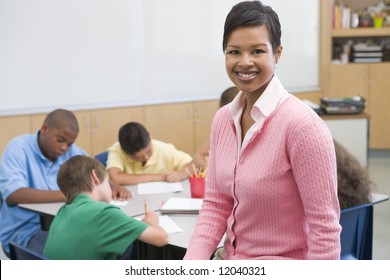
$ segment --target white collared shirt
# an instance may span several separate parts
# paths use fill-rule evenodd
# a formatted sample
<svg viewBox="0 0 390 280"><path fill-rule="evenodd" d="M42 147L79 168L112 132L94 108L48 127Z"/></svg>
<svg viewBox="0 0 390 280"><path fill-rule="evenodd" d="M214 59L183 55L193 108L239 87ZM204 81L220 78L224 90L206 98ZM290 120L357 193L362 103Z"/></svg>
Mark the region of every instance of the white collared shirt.
<svg viewBox="0 0 390 280"><path fill-rule="evenodd" d="M238 154L240 155L247 145L252 138L256 131L260 130L262 127L266 118L275 110L275 108L287 98L289 94L284 88L275 74L271 81L265 90L253 106L251 110L251 116L255 122L250 128L245 135L244 139L241 139L241 127L240 123L243 110L245 106L246 100L245 94L241 91L238 95L229 105L229 109L233 117L237 133L238 143L242 145L238 145Z"/></svg>

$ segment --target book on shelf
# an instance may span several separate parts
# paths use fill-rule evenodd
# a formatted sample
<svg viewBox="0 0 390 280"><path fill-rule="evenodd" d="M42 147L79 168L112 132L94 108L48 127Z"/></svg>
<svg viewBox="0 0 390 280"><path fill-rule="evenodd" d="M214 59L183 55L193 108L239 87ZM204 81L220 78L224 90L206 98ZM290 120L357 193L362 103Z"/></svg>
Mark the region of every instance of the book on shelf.
<svg viewBox="0 0 390 280"><path fill-rule="evenodd" d="M378 52L383 50L382 46L376 45L368 45L364 43L359 43L361 44L356 44L352 46L353 50L353 51L362 52Z"/></svg>
<svg viewBox="0 0 390 280"><path fill-rule="evenodd" d="M355 57L374 57L379 58L383 57L383 52L354 52L353 55Z"/></svg>
<svg viewBox="0 0 390 280"><path fill-rule="evenodd" d="M321 108L322 108L325 114L358 114L364 112L365 106L365 100L364 98L359 96L354 96L356 97L348 98L332 98L324 97L320 99L321 104Z"/></svg>
<svg viewBox="0 0 390 280"><path fill-rule="evenodd" d="M360 57L356 58L356 56L353 60L354 63L377 63L382 62L382 58L378 57Z"/></svg>
<svg viewBox="0 0 390 280"><path fill-rule="evenodd" d="M351 13L352 15L351 8L350 8L342 3L334 3L333 7L332 16L332 25L333 29L347 29L351 28Z"/></svg>
<svg viewBox="0 0 390 280"><path fill-rule="evenodd" d="M371 63L382 62L383 58L383 50L382 46L377 45L359 44L354 44L352 50L352 61L356 63Z"/></svg>

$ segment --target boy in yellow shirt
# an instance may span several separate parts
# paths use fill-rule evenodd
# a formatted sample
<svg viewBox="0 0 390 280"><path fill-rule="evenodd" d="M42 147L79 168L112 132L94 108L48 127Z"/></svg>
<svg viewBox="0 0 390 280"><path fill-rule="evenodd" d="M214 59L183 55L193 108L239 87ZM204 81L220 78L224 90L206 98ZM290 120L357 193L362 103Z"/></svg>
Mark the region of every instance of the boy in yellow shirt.
<svg viewBox="0 0 390 280"><path fill-rule="evenodd" d="M192 160L191 156L184 152L178 150L171 144L162 142L157 140L151 139L149 133L142 124L135 122L129 122L120 128L119 133L119 141L109 148L108 153L107 168L111 180L121 185L131 185L140 183L157 181L176 182L189 178L186 169L191 168Z"/></svg>

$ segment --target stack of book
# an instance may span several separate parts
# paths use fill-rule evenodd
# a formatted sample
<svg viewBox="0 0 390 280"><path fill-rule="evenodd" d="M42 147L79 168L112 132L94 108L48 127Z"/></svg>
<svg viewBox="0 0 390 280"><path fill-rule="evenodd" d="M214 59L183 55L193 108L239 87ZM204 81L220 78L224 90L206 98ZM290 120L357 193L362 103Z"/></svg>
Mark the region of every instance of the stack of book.
<svg viewBox="0 0 390 280"><path fill-rule="evenodd" d="M326 114L358 114L364 112L365 106L365 99L359 96L354 96L356 97L348 98L327 98L325 97L320 99L322 111Z"/></svg>
<svg viewBox="0 0 390 280"><path fill-rule="evenodd" d="M383 49L382 47L377 45L355 44L352 49L352 61L356 63L369 63L382 62L383 58Z"/></svg>

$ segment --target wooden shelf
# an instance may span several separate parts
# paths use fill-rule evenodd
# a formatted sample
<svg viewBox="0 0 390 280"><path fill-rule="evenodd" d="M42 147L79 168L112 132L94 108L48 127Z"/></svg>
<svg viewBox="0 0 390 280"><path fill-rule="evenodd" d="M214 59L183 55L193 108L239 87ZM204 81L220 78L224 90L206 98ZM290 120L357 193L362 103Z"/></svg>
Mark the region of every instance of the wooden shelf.
<svg viewBox="0 0 390 280"><path fill-rule="evenodd" d="M331 36L335 38L348 37L375 37L390 36L390 27L385 27L383 28L364 28L346 29L342 29L332 30Z"/></svg>

